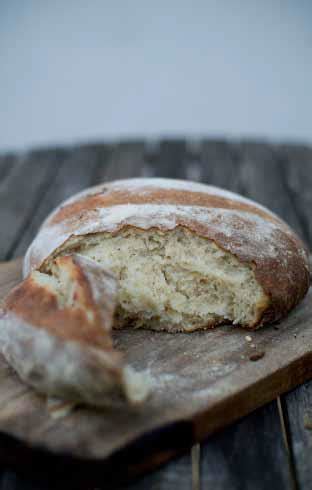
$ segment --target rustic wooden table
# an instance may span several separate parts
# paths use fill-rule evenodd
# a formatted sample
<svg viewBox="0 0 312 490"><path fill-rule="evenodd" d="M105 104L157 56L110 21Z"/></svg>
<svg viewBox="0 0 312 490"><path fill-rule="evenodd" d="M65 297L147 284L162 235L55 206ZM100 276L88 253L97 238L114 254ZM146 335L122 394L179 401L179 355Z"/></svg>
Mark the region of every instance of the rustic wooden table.
<svg viewBox="0 0 312 490"><path fill-rule="evenodd" d="M224 187L255 199L280 215L312 246L312 222L309 218L312 207L312 148L292 145L272 145L264 143L250 142L196 141L170 141L126 142L118 144L97 144L33 151L20 154L7 154L0 156L0 221L1 225L0 246L0 260L8 260L23 254L41 222L53 207L65 198L85 187L107 180L139 176L158 176L196 180ZM308 419L312 419L312 381L253 413L221 432L209 438L201 447L196 446L187 454L124 488L128 490L212 489L216 490L253 489L294 489L309 490L312 486L312 437L311 424ZM6 468L2 468L0 490L44 490L43 486L27 481Z"/></svg>

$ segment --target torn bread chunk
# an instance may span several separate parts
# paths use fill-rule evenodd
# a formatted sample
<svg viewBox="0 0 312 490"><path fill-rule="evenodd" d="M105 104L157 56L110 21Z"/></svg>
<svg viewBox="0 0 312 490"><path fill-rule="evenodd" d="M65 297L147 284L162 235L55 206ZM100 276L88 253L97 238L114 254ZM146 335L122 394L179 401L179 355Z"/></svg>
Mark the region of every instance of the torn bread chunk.
<svg viewBox="0 0 312 490"><path fill-rule="evenodd" d="M140 373L135 372L126 364L122 354L114 350L110 333L113 321L117 295L117 285L115 277L94 261L80 255L61 256L54 261L51 273L47 274L35 271L11 292L6 299L0 322L0 343L2 351L7 360L23 380L40 392L68 400L99 406L119 404L126 400L133 404L143 401L147 395L148 387Z"/></svg>

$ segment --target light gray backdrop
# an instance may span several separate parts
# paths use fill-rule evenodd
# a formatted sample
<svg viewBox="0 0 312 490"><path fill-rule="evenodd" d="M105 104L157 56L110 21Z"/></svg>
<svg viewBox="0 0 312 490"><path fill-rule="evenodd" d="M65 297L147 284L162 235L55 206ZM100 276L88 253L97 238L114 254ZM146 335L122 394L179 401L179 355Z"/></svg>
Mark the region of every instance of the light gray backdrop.
<svg viewBox="0 0 312 490"><path fill-rule="evenodd" d="M312 0L248 0L244 1L218 0L109 0L0 0L0 150L42 144L124 137L169 135L248 136L312 142Z"/></svg>

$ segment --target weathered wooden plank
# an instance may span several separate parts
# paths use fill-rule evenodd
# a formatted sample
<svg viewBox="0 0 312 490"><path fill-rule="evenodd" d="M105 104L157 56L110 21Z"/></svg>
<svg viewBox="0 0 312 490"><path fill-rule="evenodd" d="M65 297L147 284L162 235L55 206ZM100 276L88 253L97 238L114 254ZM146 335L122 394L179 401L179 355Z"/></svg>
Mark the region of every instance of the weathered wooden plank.
<svg viewBox="0 0 312 490"><path fill-rule="evenodd" d="M288 459L281 432L279 415L276 404L272 403L234 425L224 433L209 439L202 446L202 463L203 467L202 478L205 486L212 486L216 489L256 488L267 489L261 476L266 474L265 481L270 481L270 487L278 489L288 488L289 474ZM267 145L230 144L222 141L202 142L202 180L209 184L223 187L259 201L278 212L284 212L284 206L288 203L287 198L282 197L283 191L280 187L279 178L279 168L272 149ZM281 192L278 202L275 198L275 192ZM233 447L233 435L237 440L237 447ZM270 184L267 180L268 171L270 171ZM255 442L251 447L251 434ZM274 466L268 465L269 461L274 461Z"/></svg>
<svg viewBox="0 0 312 490"><path fill-rule="evenodd" d="M99 165L96 173L95 180L98 183L114 180L135 177L142 176L142 171L144 164L144 143L139 141L135 142L128 142L112 145L106 159L105 164Z"/></svg>
<svg viewBox="0 0 312 490"><path fill-rule="evenodd" d="M286 418L287 428L290 434L290 443L295 467L296 479L298 482L301 490L310 490L312 479L311 461L312 447L312 382L310 381L299 387L295 390L283 397L284 409L286 413Z"/></svg>
<svg viewBox="0 0 312 490"><path fill-rule="evenodd" d="M281 217L301 235L303 235L303 230L302 225L293 207L293 202L283 175L283 163L281 160L278 146L274 146L267 144L251 143L243 143L238 148L240 163L240 170L239 174L242 188L245 195L259 202L278 214Z"/></svg>
<svg viewBox="0 0 312 490"><path fill-rule="evenodd" d="M152 170L151 172L153 176L157 177L176 178L184 178L186 166L186 144L184 140L163 140L159 145L155 145L154 152L147 148L146 155L146 162Z"/></svg>
<svg viewBox="0 0 312 490"><path fill-rule="evenodd" d="M291 482L285 460L285 451L278 420L276 420L276 403L272 402L262 409L256 411L222 432L211 437L204 446L203 451L201 474L202 474L202 488L212 488L216 490L230 490L243 489L264 490L271 488L284 490L291 489ZM280 468L281 463L286 464L286 468Z"/></svg>
<svg viewBox="0 0 312 490"><path fill-rule="evenodd" d="M6 154L0 155L0 181L3 181L7 176L13 169L14 165L15 165L17 160L16 156L12 153L10 153Z"/></svg>
<svg viewBox="0 0 312 490"><path fill-rule="evenodd" d="M13 164L13 168L9 172L4 179L0 181L0 219L4 232L1 236L0 245L0 259L6 259L10 257L26 227L47 188L49 187L58 163L55 152L43 151L38 151L18 156Z"/></svg>
<svg viewBox="0 0 312 490"><path fill-rule="evenodd" d="M31 241L34 237L37 230L49 213L59 204L65 199L96 182L96 173L98 166L105 164L105 148L103 144L103 152L100 147L93 145L87 145L80 147L75 147L67 150L60 153L56 152L55 159L57 162L53 175L50 179L50 185L46 190L39 203L29 220L27 227L13 251L13 256L16 257L23 255Z"/></svg>
<svg viewBox="0 0 312 490"><path fill-rule="evenodd" d="M282 146L279 152L279 158L282 163L281 167L282 171L281 177L284 181L295 212L305 235L305 238L312 248L312 222L311 218L312 200L312 149L307 147L289 146Z"/></svg>
<svg viewBox="0 0 312 490"><path fill-rule="evenodd" d="M237 157L234 158L233 145L223 141L203 141L201 148L201 162L202 172L201 181L211 185L223 187L232 191L242 193L239 170L240 168L237 161Z"/></svg>
<svg viewBox="0 0 312 490"><path fill-rule="evenodd" d="M296 477L301 490L308 490L311 488L312 476L312 466L311 462L312 446L312 382L308 382L282 398L282 402L285 410L286 423L290 436L290 448L293 458L295 467ZM283 164L283 176L291 199L305 238L310 248L312 247L312 228L311 219L312 197L311 191L312 187L312 148L289 146L285 146L280 149L280 158Z"/></svg>
<svg viewBox="0 0 312 490"><path fill-rule="evenodd" d="M128 485L120 487L120 490L170 490L185 489L189 490L192 489L191 457L189 452L188 454L172 461L168 463L161 468Z"/></svg>
<svg viewBox="0 0 312 490"><path fill-rule="evenodd" d="M200 182L202 179L202 170L201 157L202 141L199 139L191 139L186 141L186 155L184 161L184 165L185 169L183 178L187 179L187 180Z"/></svg>

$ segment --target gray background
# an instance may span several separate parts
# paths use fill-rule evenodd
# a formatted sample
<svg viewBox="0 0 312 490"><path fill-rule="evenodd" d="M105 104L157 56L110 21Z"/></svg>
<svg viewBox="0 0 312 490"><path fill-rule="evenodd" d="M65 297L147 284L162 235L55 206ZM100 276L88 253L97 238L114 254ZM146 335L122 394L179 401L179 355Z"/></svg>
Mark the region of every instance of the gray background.
<svg viewBox="0 0 312 490"><path fill-rule="evenodd" d="M276 140L312 141L312 2L308 0L189 1L177 0L131 0L55 1L41 0L0 0L0 150L66 142L141 136L198 136L263 137Z"/></svg>

